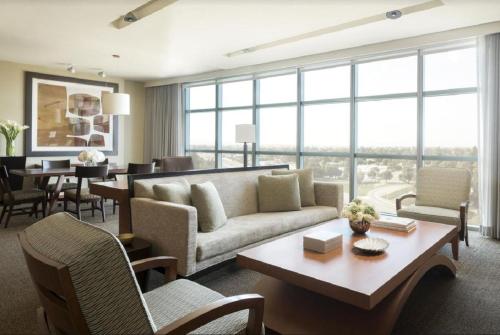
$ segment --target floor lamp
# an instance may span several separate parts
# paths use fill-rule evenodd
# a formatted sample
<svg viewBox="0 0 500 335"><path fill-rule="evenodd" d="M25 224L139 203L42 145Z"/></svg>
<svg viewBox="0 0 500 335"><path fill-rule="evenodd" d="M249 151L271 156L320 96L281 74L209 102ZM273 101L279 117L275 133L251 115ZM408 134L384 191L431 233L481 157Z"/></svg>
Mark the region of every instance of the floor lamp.
<svg viewBox="0 0 500 335"><path fill-rule="evenodd" d="M247 149L247 143L254 143L255 141L255 125L251 124L237 124L235 130L235 134L236 142L239 143L244 143L244 148L243 159L245 169L248 165L247 158L248 147Z"/></svg>

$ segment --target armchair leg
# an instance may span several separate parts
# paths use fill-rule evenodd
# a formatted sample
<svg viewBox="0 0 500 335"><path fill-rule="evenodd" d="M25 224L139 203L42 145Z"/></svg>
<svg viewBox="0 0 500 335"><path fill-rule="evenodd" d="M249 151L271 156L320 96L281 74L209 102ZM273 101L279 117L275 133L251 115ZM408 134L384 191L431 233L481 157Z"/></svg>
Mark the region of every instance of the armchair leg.
<svg viewBox="0 0 500 335"><path fill-rule="evenodd" d="M451 240L453 258L457 261L459 260L459 236L458 234Z"/></svg>
<svg viewBox="0 0 500 335"><path fill-rule="evenodd" d="M4 204L3 207L2 212L0 218L0 226L2 222L6 212L7 207L8 206Z"/></svg>
<svg viewBox="0 0 500 335"><path fill-rule="evenodd" d="M102 221L105 222L105 214L104 199L102 198L101 197L100 204L102 216Z"/></svg>
<svg viewBox="0 0 500 335"><path fill-rule="evenodd" d="M465 228L465 242L467 247L469 247L469 239L468 226L466 223Z"/></svg>
<svg viewBox="0 0 500 335"><path fill-rule="evenodd" d="M10 205L8 209L7 217L6 220L4 228L7 228L13 211L13 207L15 206L11 205Z"/></svg>
<svg viewBox="0 0 500 335"><path fill-rule="evenodd" d="M46 215L47 204L47 200L48 199L44 198L42 200L42 217L45 217Z"/></svg>

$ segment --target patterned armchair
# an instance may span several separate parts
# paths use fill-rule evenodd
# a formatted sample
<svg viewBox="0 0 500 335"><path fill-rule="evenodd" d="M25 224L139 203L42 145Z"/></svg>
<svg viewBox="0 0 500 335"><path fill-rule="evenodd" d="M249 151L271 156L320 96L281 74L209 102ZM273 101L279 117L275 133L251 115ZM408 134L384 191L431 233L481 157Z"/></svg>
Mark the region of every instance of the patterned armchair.
<svg viewBox="0 0 500 335"><path fill-rule="evenodd" d="M176 259L169 257L156 257L130 263L120 242L111 234L99 228L80 221L65 213L58 213L36 223L26 229L19 237L31 275L43 306L38 312L40 322L45 332L74 334L184 334L192 332L207 334L233 334L238 333L261 334L264 298L254 294L241 295L227 298L205 287L184 279L176 280ZM165 268L166 284L142 295L133 273L160 267Z"/></svg>
<svg viewBox="0 0 500 335"><path fill-rule="evenodd" d="M423 167L419 169L417 176L416 194L408 194L396 199L397 216L419 220L435 222L457 226L460 240L465 241L468 247L468 237L467 218L471 185L471 176L469 171L465 169L453 168ZM408 198L416 198L415 205L408 206L403 208L401 201ZM458 243L453 248L453 257L458 260Z"/></svg>

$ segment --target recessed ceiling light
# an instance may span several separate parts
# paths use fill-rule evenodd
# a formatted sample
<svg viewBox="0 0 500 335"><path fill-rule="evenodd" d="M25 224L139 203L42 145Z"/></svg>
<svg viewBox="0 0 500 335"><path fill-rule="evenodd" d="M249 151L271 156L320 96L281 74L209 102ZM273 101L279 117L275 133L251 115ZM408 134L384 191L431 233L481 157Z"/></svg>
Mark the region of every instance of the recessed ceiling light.
<svg viewBox="0 0 500 335"><path fill-rule="evenodd" d="M103 77L101 78L105 78L106 77L106 73L104 71L100 71L99 73L98 71L98 76Z"/></svg>
<svg viewBox="0 0 500 335"><path fill-rule="evenodd" d="M69 65L66 69L67 71L74 74L76 71L75 67L73 65Z"/></svg>
<svg viewBox="0 0 500 335"><path fill-rule="evenodd" d="M389 19L397 19L401 17L402 16L402 12L399 10L392 10L394 11L390 11L386 12L386 17Z"/></svg>

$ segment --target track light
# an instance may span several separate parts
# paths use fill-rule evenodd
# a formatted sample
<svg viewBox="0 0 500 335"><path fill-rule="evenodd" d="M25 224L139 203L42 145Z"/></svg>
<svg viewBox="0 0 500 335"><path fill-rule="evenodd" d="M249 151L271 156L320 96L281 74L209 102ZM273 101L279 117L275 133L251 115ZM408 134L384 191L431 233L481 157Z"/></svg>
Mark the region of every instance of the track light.
<svg viewBox="0 0 500 335"><path fill-rule="evenodd" d="M67 71L74 74L75 72L76 74L76 70L75 67L73 65L69 65L66 69Z"/></svg>
<svg viewBox="0 0 500 335"><path fill-rule="evenodd" d="M390 11L386 12L386 17L389 19L397 19L401 17L402 16L402 12L399 10L392 10L394 11Z"/></svg>

